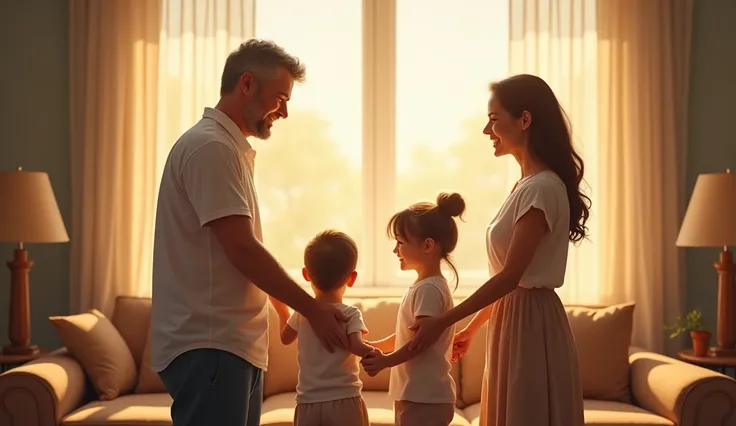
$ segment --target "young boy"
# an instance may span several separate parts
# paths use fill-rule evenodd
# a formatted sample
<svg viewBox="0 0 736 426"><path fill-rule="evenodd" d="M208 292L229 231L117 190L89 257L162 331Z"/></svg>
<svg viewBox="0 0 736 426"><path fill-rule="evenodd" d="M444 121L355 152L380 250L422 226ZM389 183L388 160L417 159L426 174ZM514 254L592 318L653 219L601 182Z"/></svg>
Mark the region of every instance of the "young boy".
<svg viewBox="0 0 736 426"><path fill-rule="evenodd" d="M297 313L290 315L288 307L279 303L274 303L281 322L281 341L288 346L298 337L298 365L297 404L294 419L295 426L369 426L366 404L361 395L362 383L359 377L359 359L375 349L363 342L363 334L367 334L367 329L357 308L343 304L342 299L346 288L354 285L357 275L357 246L349 236L341 232L329 230L319 234L307 245L304 255L305 266L302 271L304 278L311 284L317 300L334 304L347 316L346 331L349 341L349 350L337 348L331 353L324 348L305 319Z"/></svg>

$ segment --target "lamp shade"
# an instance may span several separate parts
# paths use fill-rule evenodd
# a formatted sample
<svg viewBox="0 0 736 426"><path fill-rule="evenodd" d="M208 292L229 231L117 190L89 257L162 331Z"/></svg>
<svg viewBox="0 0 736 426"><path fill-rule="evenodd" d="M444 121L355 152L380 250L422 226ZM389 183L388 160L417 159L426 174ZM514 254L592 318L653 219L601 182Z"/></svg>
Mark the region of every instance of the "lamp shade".
<svg viewBox="0 0 736 426"><path fill-rule="evenodd" d="M18 171L0 171L0 242L25 243L44 243L67 242L69 238L47 173L22 171L19 167Z"/></svg>
<svg viewBox="0 0 736 426"><path fill-rule="evenodd" d="M736 175L727 170L726 173L711 173L699 175L697 179L676 243L677 246L690 247L715 247L736 245Z"/></svg>

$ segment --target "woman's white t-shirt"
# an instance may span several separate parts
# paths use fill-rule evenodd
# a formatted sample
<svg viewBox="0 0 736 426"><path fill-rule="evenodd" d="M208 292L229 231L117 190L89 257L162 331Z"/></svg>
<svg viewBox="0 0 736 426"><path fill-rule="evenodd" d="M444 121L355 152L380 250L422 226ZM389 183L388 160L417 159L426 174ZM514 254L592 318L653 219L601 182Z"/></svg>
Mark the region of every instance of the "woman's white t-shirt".
<svg viewBox="0 0 736 426"><path fill-rule="evenodd" d="M491 275L499 273L505 263L512 236L515 223L532 208L540 209L544 214L549 230L540 243L531 262L519 282L519 286L527 288L547 288L552 289L561 287L564 281L569 243L569 231L570 211L566 187L562 181L554 172L547 170L527 177L521 180L515 189L508 197L488 227L486 237L486 243Z"/></svg>
<svg viewBox="0 0 736 426"><path fill-rule="evenodd" d="M451 374L452 365L450 361L454 334L454 325L446 329L436 343L419 355L404 363L391 368L389 387L389 396L396 401L407 401L419 403L456 403L456 386ZM425 316L437 316L453 308L454 304L451 292L446 280L440 276L433 276L415 283L406 291L400 306L396 325L395 342L395 350L401 349L415 334L409 327L414 324L416 317Z"/></svg>

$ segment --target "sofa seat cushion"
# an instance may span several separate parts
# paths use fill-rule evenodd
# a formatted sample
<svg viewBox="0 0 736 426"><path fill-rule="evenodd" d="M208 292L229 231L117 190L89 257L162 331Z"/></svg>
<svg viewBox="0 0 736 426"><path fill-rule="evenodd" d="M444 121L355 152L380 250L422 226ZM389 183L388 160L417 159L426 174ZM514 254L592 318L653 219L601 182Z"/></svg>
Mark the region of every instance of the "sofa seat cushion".
<svg viewBox="0 0 736 426"><path fill-rule="evenodd" d="M93 401L72 412L63 419L61 424L65 426L79 425L88 426L172 426L170 411L172 401L171 397L165 393L159 394L132 394L119 397L111 401Z"/></svg>
<svg viewBox="0 0 736 426"><path fill-rule="evenodd" d="M283 393L267 398L264 402L261 420L261 426L292 426L295 406L295 393ZM368 413L371 426L394 426L393 400L388 396L387 392L373 391L364 391L363 397L368 407ZM456 409L456 414L450 426L468 426L471 424L464 418L462 410Z"/></svg>
<svg viewBox="0 0 736 426"><path fill-rule="evenodd" d="M625 403L611 401L589 400L584 400L585 420L585 425L598 426L674 426L674 423L665 418L659 416L635 406ZM464 412L466 417L470 422L471 426L479 426L480 404L474 404L465 408Z"/></svg>

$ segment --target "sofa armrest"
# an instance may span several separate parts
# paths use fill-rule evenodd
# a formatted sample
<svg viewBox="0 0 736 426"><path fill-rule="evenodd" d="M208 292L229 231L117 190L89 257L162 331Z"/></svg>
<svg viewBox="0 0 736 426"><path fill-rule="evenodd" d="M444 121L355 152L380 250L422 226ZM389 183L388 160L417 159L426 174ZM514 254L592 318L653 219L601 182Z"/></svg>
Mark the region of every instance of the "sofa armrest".
<svg viewBox="0 0 736 426"><path fill-rule="evenodd" d="M0 424L12 426L57 426L61 418L80 406L85 396L86 384L85 375L79 363L72 357L61 350L39 358L26 364L12 369L0 375Z"/></svg>
<svg viewBox="0 0 736 426"><path fill-rule="evenodd" d="M725 425L736 420L736 381L725 375L669 357L640 349L632 346L629 356L631 371L631 390L635 403L641 407L672 421L677 425Z"/></svg>

